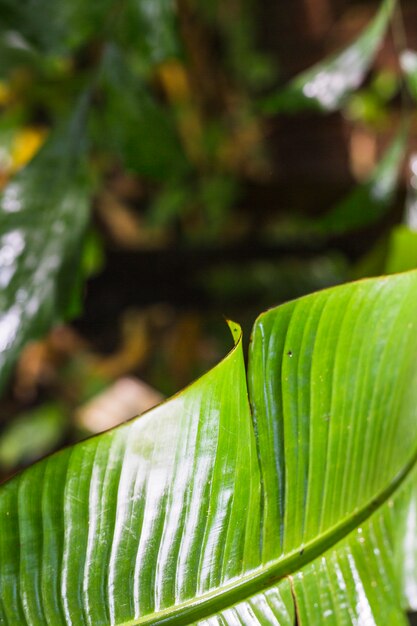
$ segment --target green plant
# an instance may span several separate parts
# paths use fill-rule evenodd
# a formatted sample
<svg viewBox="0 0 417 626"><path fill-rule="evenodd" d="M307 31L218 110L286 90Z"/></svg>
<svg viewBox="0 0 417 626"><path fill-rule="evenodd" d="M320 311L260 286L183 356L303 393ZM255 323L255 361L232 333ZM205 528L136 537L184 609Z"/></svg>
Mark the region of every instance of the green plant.
<svg viewBox="0 0 417 626"><path fill-rule="evenodd" d="M404 609L417 609L416 484L417 443L416 408L416 272L343 286L309 296L264 313L255 324L246 371L239 327L230 323L236 345L227 357L197 382L148 413L116 429L59 452L28 469L0 487L0 622L8 624L210 624L360 624L406 624ZM92 199L115 169L136 176L148 225L163 230L162 242L192 241L238 240L235 231L239 193L262 164L262 137L269 115L314 110L317 114L343 110L347 115L379 121L399 87L390 75L359 92L392 19L395 0L383 0L372 22L348 48L324 60L266 98L259 95L271 76L267 59L254 51L250 1L235 2L233 15L225 15L221 3L155 0L89 3L70 0L29 2L0 0L0 76L6 77L12 92L0 133L8 141L19 127L45 119L48 137L39 153L6 184L0 200L0 386L3 391L23 347L31 339L43 336L52 325L80 311L80 287L91 266L85 242ZM380 222L393 202L405 154L408 126L404 123L371 176L320 218L288 222L292 236L319 242ZM60 440L64 410L52 401L47 412L28 411L4 445L43 423L36 446L40 451ZM416 266L415 234L410 224L396 230L374 265L392 272ZM416 95L416 55L410 49L401 55L402 71L412 95ZM223 53L221 69L210 61L212 33ZM225 288L240 289L240 277L232 273ZM28 446L18 447L25 457L31 457Z"/></svg>
<svg viewBox="0 0 417 626"><path fill-rule="evenodd" d="M171 0L127 1L120 6L106 1L93 9L84 3L62 0L51 8L49 0L45 0L36 10L34 2L17 5L9 0L0 0L3 19L0 29L1 64L0 77L7 77L13 92L2 131L6 137L35 116L39 108L52 130L37 156L5 186L0 201L0 225L4 259L0 303L1 389L7 380L22 347L30 339L43 335L53 323L70 317L81 308L78 296L85 271L82 263L84 239L94 192L105 185L106 176L116 162L139 177L145 187L154 185L153 197L146 197L149 222L169 229L161 240L175 243L168 225L178 220L193 239L211 237L222 230L234 233L238 214L228 223L231 208L239 194L237 164L226 164L223 153L236 144L241 155L238 138L229 135L225 128L246 131L255 119L249 109L254 108L262 121L264 112L278 113L312 108L322 113L346 107L350 96L365 78L388 27L395 5L394 0L384 0L371 23L349 47L320 63L262 102L250 82L246 84L238 60L254 67L260 60L251 43L249 3L238 4L242 17L233 31L233 20L219 21L221 6L199 6L200 18L226 35L226 65L235 68L240 107L232 115L215 90L221 112L216 117L203 112L211 107L209 93L206 101L197 103L191 87L196 72L203 81L197 62L209 52L195 50L184 34L191 9L186 0L177 5ZM350 232L380 220L391 205L405 153L406 133L402 129L372 176L319 220L292 225L302 244L311 231L318 244L331 235ZM412 51L408 51L403 66L411 86L415 76ZM310 87L323 85L332 98L331 106L323 105L320 92ZM210 65L206 80L222 83ZM166 94L160 103L154 88L155 80ZM47 31L40 15L51 10ZM246 52L242 53L243 33L247 31ZM254 98L255 106L247 108L248 97Z"/></svg>
<svg viewBox="0 0 417 626"><path fill-rule="evenodd" d="M293 624L297 616L298 624L406 624L402 609L415 601L416 570L417 354L417 272L348 284L296 300L261 315L254 326L246 380L240 328L230 322L236 346L220 364L188 388L146 414L122 426L53 455L9 481L0 489L0 616L3 623L16 624Z"/></svg>

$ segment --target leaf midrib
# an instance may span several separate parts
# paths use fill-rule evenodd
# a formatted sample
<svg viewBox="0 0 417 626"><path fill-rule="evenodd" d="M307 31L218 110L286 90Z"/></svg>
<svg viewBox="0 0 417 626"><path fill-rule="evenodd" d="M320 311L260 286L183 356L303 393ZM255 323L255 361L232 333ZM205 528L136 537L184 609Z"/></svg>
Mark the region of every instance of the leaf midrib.
<svg viewBox="0 0 417 626"><path fill-rule="evenodd" d="M168 624L179 626L186 626L191 623L211 616L266 590L284 578L294 573L337 544L369 518L390 499L405 481L417 464L417 449L410 460L385 489L362 508L355 512L348 518L308 543L304 544L302 553L297 549L280 558L276 559L261 567L219 588L171 607L151 613L140 618L121 623L116 626L160 626Z"/></svg>

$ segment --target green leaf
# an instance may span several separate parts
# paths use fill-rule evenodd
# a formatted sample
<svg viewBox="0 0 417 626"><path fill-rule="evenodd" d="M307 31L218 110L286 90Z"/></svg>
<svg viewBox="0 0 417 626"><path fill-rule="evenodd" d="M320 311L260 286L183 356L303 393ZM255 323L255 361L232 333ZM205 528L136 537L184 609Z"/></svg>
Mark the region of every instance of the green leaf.
<svg viewBox="0 0 417 626"><path fill-rule="evenodd" d="M417 410L417 272L349 284L298 299L261 315L254 327L249 358L247 384L239 327L230 324L237 345L221 363L181 393L129 423L60 452L20 474L0 488L0 621L11 624L219 625L294 624L296 614L299 624L407 624L402 610L417 582L415 534L409 538L416 514Z"/></svg>
<svg viewBox="0 0 417 626"><path fill-rule="evenodd" d="M381 4L380 8L373 20L355 41L345 49L312 67L292 80L288 86L268 98L263 107L266 113L296 112L300 110L311 109L324 112L329 112L337 110L342 106L347 95L356 90L362 83L377 53L386 32L395 4L395 0L384 0Z"/></svg>
<svg viewBox="0 0 417 626"><path fill-rule="evenodd" d="M8 76L11 69L16 66L26 65L26 67L34 65L38 60L38 56L35 50L23 39L16 33L12 32L2 33L0 30L0 76L3 78Z"/></svg>
<svg viewBox="0 0 417 626"><path fill-rule="evenodd" d="M57 447L63 436L66 426L65 415L62 408L56 404L45 404L31 411L20 415L9 423L3 432L0 439L0 466L5 470L10 470L22 463L27 463L38 459Z"/></svg>
<svg viewBox="0 0 417 626"><path fill-rule="evenodd" d="M390 236L385 270L387 274L397 273L407 271L417 267L417 232L404 225L400 225L393 230Z"/></svg>
<svg viewBox="0 0 417 626"><path fill-rule="evenodd" d="M84 2L80 0L56 0L52 2L48 0L27 0L20 2L14 2L14 0L0 0L0 11L2 19L0 33L9 35L13 33L19 37L24 45L31 46L43 53L60 55L65 54L77 47L96 34L102 34L104 28L107 24L106 20L110 18L113 5L112 0L100 0L100 2Z"/></svg>
<svg viewBox="0 0 417 626"><path fill-rule="evenodd" d="M410 174L410 183L407 196L404 220L404 224L399 225L392 229L389 237L385 261L385 267L384 271L387 273L399 273L417 268L417 156L414 152L410 158L409 164Z"/></svg>
<svg viewBox="0 0 417 626"><path fill-rule="evenodd" d="M358 186L344 199L319 221L316 225L326 233L343 233L366 226L375 222L383 216L391 206L397 189L405 156L408 133L408 128L403 125L377 166L368 181Z"/></svg>
<svg viewBox="0 0 417 626"><path fill-rule="evenodd" d="M417 100L417 53L412 50L407 50L402 53L400 60L401 67L404 73L411 93L415 100Z"/></svg>
<svg viewBox="0 0 417 626"><path fill-rule="evenodd" d="M117 155L129 171L157 180L165 180L174 178L180 173L185 171L187 164L177 135L172 112L157 103L151 94L147 85L134 74L120 50L115 46L108 46L103 62L101 82L105 99L103 109L96 116L96 132L98 142L113 155Z"/></svg>
<svg viewBox="0 0 417 626"><path fill-rule="evenodd" d="M89 187L87 183L84 154L84 128L87 103L83 100L70 122L54 134L29 165L15 176L5 189L0 200L0 388L5 384L11 369L23 346L27 341L45 333L52 324L73 313L75 289L79 281L78 268L82 238L89 215Z"/></svg>
<svg viewBox="0 0 417 626"><path fill-rule="evenodd" d="M157 63L178 54L179 40L176 23L176 12L174 0L125 0L118 2L111 0L100 0L100 2L85 2L81 0L28 0L17 2L13 0L0 0L0 12L1 16L0 37L18 39L20 43L20 48L31 48L47 55L67 55L89 41L115 40L136 50L144 66ZM47 15L47 26L44 22Z"/></svg>
<svg viewBox="0 0 417 626"><path fill-rule="evenodd" d="M148 65L157 64L174 57L178 57L180 53L180 37L177 24L177 10L175 0L127 0L122 11L115 38L122 45L127 46L137 53L139 61L144 68Z"/></svg>

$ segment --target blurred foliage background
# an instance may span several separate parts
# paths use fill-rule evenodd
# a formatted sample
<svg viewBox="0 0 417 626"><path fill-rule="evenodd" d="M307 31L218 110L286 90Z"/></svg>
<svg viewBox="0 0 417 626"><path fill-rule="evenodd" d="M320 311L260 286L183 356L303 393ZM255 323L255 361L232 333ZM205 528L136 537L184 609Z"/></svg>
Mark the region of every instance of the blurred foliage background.
<svg viewBox="0 0 417 626"><path fill-rule="evenodd" d="M417 267L417 6L415 2L332 0L104 0L94 3L77 0L0 0L0 358L0 473L2 478L61 446L110 427L140 413L181 388L221 359L232 343L222 315L242 323L247 339L255 316L272 305L347 280Z"/></svg>

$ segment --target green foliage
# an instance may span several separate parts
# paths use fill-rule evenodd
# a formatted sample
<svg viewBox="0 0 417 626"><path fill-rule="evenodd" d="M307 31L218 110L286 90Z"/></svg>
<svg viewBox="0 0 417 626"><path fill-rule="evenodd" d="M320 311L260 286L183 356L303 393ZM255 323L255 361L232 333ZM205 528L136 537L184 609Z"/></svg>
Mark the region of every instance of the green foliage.
<svg viewBox="0 0 417 626"><path fill-rule="evenodd" d="M401 57L401 65L406 77L410 91L415 100L417 101L417 53L412 50L406 50Z"/></svg>
<svg viewBox="0 0 417 626"><path fill-rule="evenodd" d="M160 106L150 94L146 84L138 79L132 71L119 49L114 46L108 46L103 59L100 80L104 103L102 110L98 110L94 119L96 139L100 147L111 155L119 157L126 170L153 180L166 180L167 176L171 178L179 178L187 170L187 162L182 151L175 127L172 112Z"/></svg>
<svg viewBox="0 0 417 626"><path fill-rule="evenodd" d="M116 2L113 6L118 20L117 25L116 40L125 45L135 52L139 63L145 68L164 61L173 57L179 56L181 49L180 39L177 26L175 0L128 0L122 8Z"/></svg>
<svg viewBox="0 0 417 626"><path fill-rule="evenodd" d="M0 441L0 465L4 471L11 470L23 463L27 464L37 460L61 444L66 424L65 416L61 407L55 404L46 404L34 410L18 416L5 430Z"/></svg>
<svg viewBox="0 0 417 626"><path fill-rule="evenodd" d="M413 516L416 494L416 373L417 333L416 320L417 272L350 284L301 298L263 314L254 326L246 381L240 329L230 324L237 346L217 367L179 394L138 419L61 452L23 472L0 488L1 535L0 540L1 619L12 624L134 624L193 623L208 619L216 623L266 623L293 624L295 612L311 624L367 620L371 624L406 624L402 611L412 599L406 593L417 582L409 561L416 554L416 537L402 533L408 516Z"/></svg>
<svg viewBox="0 0 417 626"><path fill-rule="evenodd" d="M317 223L318 227L325 232L344 233L371 224L383 216L392 204L398 185L405 154L408 135L408 128L404 126L398 133L396 137L375 169L368 181L358 186L345 198Z"/></svg>
<svg viewBox="0 0 417 626"><path fill-rule="evenodd" d="M296 300L263 314L254 325L246 371L240 329L230 323L236 346L222 362L191 386L138 419L52 455L0 487L0 623L21 624L257 624L329 623L406 624L404 610L415 607L417 541L410 529L415 528L417 440L416 381L417 329L416 325L417 273L349 284ZM186 244L252 241L251 219L237 204L265 166L264 138L270 114L343 111L348 118L382 127L400 80L383 70L360 91L392 19L396 0L384 0L372 21L350 46L311 68L273 95L258 97L274 73L265 55L256 51L251 0L234 3L229 15L221 2L175 2L171 0L76 1L0 0L0 74L9 81L0 85L7 111L0 128L6 154L10 154L17 128L40 121L47 138L40 152L6 183L0 202L0 391L26 343L80 310L80 288L83 277L103 267L103 242L89 223L93 188L107 191L116 172L133 177L136 185L121 214L135 213L138 241L149 224L164 233L159 242ZM292 223L294 239L315 236L315 243L379 224L393 206L406 149L408 128L404 123L369 178L321 217ZM249 270L216 268L201 278L209 290L262 298L263 287L284 286L296 295L328 280L341 281L346 259L317 254L309 266L304 260L259 262ZM4 432L0 444L0 464L7 468L34 460L60 442L65 429L60 404L48 403L21 415ZM406 224L391 231L365 268L394 273L417 267L415 223L406 215ZM416 97L417 55L409 49L401 55L401 68L412 96ZM103 384L99 371L84 386Z"/></svg>
<svg viewBox="0 0 417 626"><path fill-rule="evenodd" d="M403 272L417 267L417 232L404 225L401 225L394 229L390 238L389 247L386 262L386 272L390 274L395 273Z"/></svg>
<svg viewBox="0 0 417 626"><path fill-rule="evenodd" d="M47 0L30 0L26 2L16 3L11 0L2 0L0 4L3 31L15 31L24 43L32 47L37 51L53 55L67 54L71 49L81 45L98 30L104 26L103 21L112 4L111 0L104 0L99 3L86 3L81 0L72 1L68 0L52 3ZM45 19L48 19L48 28L45 28Z"/></svg>
<svg viewBox="0 0 417 626"><path fill-rule="evenodd" d="M274 95L269 97L265 103L265 110L269 113L295 112L305 109L311 109L324 112L329 112L337 110L342 106L347 96L361 85L374 59L387 28L395 6L395 0L384 0L375 18L357 40L352 43L349 47L314 66L292 80L288 86Z"/></svg>
<svg viewBox="0 0 417 626"><path fill-rule="evenodd" d="M85 167L84 125L88 100L85 96L81 102L73 118L58 131L30 164L24 169L6 186L0 200L1 257L0 336L0 388L4 386L14 362L28 339L41 336L55 323L79 310L80 271L79 266L83 236L89 215L89 187Z"/></svg>

